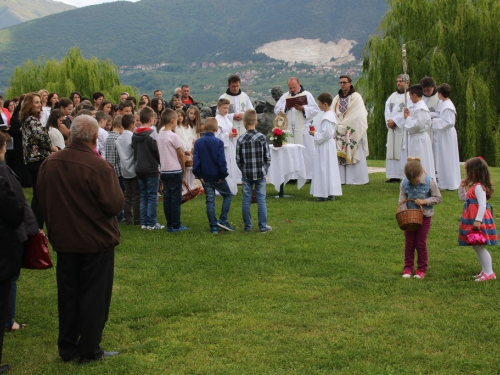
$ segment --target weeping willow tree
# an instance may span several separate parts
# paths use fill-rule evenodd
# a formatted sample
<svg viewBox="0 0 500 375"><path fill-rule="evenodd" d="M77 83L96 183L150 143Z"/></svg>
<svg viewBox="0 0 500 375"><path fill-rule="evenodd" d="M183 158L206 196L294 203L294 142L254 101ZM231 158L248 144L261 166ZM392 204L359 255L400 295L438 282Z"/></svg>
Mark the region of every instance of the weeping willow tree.
<svg viewBox="0 0 500 375"><path fill-rule="evenodd" d="M93 93L102 92L106 98L114 102L119 102L120 93L125 91L133 95L138 95L138 91L130 86L120 85L118 68L108 60L102 61L94 57L90 59L83 59L79 48L73 47L68 52L61 61L40 58L34 63L29 60L21 67L16 67L9 81L10 86L6 93L7 97L11 98L29 92L36 92L41 89L45 89L50 92L57 92L60 97L68 97L72 91L79 91L84 97L91 98Z"/></svg>
<svg viewBox="0 0 500 375"><path fill-rule="evenodd" d="M500 2L496 0L388 0L389 10L381 21L380 28L381 34L370 38L365 47L363 57L363 74L359 82L369 114L369 140L371 156L377 159L385 159L387 130L385 126L384 113L385 102L391 93L396 90L396 76L402 73L402 61L401 44L406 43L408 69L411 83L417 83L426 75L433 77L437 84L448 83L452 86L451 98L457 108L457 118L456 125L461 161L481 154L490 165L500 166L499 132L500 96L500 74L499 70L500 42Z"/></svg>

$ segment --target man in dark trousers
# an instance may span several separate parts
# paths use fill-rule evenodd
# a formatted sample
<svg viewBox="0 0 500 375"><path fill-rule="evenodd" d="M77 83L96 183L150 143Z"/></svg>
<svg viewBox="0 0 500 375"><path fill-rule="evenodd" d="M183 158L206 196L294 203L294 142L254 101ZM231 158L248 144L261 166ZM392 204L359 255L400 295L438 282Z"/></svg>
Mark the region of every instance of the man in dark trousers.
<svg viewBox="0 0 500 375"><path fill-rule="evenodd" d="M71 130L71 142L66 148L51 155L41 166L38 180L39 198L43 207L50 242L57 253L57 272L59 327L58 347L59 354L64 361L79 360L83 363L117 355L119 352L106 352L101 349L100 344L104 327L108 317L112 291L114 268L114 249L120 242L120 233L116 217L123 207L124 199L116 173L109 163L94 154L99 126L95 119L87 115L82 115L74 118Z"/></svg>

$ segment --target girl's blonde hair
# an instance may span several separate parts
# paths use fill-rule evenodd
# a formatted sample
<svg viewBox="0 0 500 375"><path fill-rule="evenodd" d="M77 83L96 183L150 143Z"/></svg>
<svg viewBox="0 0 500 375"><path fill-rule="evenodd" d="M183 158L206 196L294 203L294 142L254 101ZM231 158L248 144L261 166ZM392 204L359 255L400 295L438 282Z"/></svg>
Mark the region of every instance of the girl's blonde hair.
<svg viewBox="0 0 500 375"><path fill-rule="evenodd" d="M480 183L485 190L487 199L490 199L492 196L494 191L493 187L491 183L490 175L487 163L483 159L478 157L475 157L470 159L465 162L465 167L466 177L464 181L464 186L470 186L476 183Z"/></svg>
<svg viewBox="0 0 500 375"><path fill-rule="evenodd" d="M420 157L416 156L418 157L409 157L407 158L407 162L404 168L404 173L408 180L411 184L417 184L419 183L419 179L424 172L425 174L425 172L421 163Z"/></svg>

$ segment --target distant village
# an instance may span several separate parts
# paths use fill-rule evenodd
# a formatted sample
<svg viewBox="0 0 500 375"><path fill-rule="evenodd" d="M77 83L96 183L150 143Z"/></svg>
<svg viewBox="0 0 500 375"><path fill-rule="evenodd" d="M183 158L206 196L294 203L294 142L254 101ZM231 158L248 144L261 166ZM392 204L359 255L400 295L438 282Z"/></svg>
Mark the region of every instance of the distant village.
<svg viewBox="0 0 500 375"><path fill-rule="evenodd" d="M234 73L239 75L244 83L251 84L257 77L262 78L262 75L269 76L269 70L273 73L270 77L273 78L277 75L284 74L299 74L305 76L320 76L331 72L335 75L347 74L355 78L361 74L362 64L360 61L351 61L339 66L335 66L331 63L327 64L313 65L302 63L291 63L275 61L274 62L256 63L250 60L246 62L239 61L214 63L215 62L193 62L189 65L191 68L212 69L230 69L234 72L235 68L239 69ZM170 65L167 61L153 64L137 64L131 67L124 65L119 67L120 74L133 70L152 71ZM250 70L244 68L252 66Z"/></svg>

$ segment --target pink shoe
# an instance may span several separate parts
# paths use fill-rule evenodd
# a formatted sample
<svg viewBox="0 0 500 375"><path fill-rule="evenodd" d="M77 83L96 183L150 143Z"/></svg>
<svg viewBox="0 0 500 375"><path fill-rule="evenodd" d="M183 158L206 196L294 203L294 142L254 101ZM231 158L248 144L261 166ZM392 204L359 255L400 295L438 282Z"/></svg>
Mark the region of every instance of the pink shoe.
<svg viewBox="0 0 500 375"><path fill-rule="evenodd" d="M475 280L476 281L481 282L479 281L484 281L496 279L496 276L494 272L489 275L487 275L483 273L483 275Z"/></svg>
<svg viewBox="0 0 500 375"><path fill-rule="evenodd" d="M414 278L420 279L424 279L426 275L425 271L421 270L417 270L415 273Z"/></svg>
<svg viewBox="0 0 500 375"><path fill-rule="evenodd" d="M486 274L482 271L480 273L472 276L474 279L477 279L483 276L484 275Z"/></svg>
<svg viewBox="0 0 500 375"><path fill-rule="evenodd" d="M412 271L408 269L404 269L402 273L402 277L405 278L411 278L412 272Z"/></svg>

